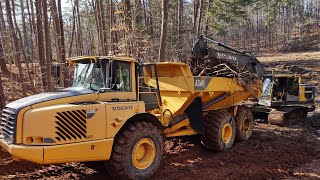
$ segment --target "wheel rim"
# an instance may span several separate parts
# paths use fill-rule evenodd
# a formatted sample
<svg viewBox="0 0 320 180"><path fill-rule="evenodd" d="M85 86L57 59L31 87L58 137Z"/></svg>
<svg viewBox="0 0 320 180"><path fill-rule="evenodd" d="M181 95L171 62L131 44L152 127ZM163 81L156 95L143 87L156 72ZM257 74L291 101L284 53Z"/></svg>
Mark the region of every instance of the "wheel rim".
<svg viewBox="0 0 320 180"><path fill-rule="evenodd" d="M250 122L249 118L245 118L243 122L243 131L245 132L249 131L250 127Z"/></svg>
<svg viewBox="0 0 320 180"><path fill-rule="evenodd" d="M232 131L233 131L232 127L230 123L228 123L224 125L222 131L222 139L225 144L229 143L230 142L232 138L232 133L233 135Z"/></svg>
<svg viewBox="0 0 320 180"><path fill-rule="evenodd" d="M132 161L134 166L138 169L145 169L149 167L151 165L155 158L156 150L155 143L149 138L143 138L139 140L135 145L132 152Z"/></svg>

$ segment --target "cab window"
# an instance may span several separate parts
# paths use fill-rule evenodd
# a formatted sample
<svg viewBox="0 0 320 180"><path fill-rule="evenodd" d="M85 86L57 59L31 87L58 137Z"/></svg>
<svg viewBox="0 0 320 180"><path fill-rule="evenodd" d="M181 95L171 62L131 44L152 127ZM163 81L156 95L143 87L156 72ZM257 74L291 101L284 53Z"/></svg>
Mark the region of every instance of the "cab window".
<svg viewBox="0 0 320 180"><path fill-rule="evenodd" d="M114 66L110 66L111 70L110 72L111 80L111 89L115 91L129 92L132 90L131 79L131 75L130 62L117 62Z"/></svg>
<svg viewBox="0 0 320 180"><path fill-rule="evenodd" d="M82 63L77 63L75 67L73 86L74 87L80 87L85 88L96 91L104 87L104 71L103 67L104 67L101 63L101 61L95 62L90 62L92 61L88 62Z"/></svg>

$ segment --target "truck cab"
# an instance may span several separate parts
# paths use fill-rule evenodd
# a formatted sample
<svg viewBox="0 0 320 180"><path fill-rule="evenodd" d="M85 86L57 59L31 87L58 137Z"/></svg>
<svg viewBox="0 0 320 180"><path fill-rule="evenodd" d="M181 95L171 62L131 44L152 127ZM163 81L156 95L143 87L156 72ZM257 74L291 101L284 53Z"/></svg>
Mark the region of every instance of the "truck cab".
<svg viewBox="0 0 320 180"><path fill-rule="evenodd" d="M83 88L91 90L97 92L97 100L107 101L136 100L136 72L136 66L137 62L133 58L123 57L114 57L110 56L102 57L89 56L87 57L75 57L67 59L69 64L74 67L74 74L73 87Z"/></svg>
<svg viewBox="0 0 320 180"><path fill-rule="evenodd" d="M138 114L145 113L145 106L143 101L138 101L137 94L136 73L137 63L134 58L108 56L104 57L98 56L81 56L67 59L68 64L74 69L74 79L71 87L51 92L41 93L20 99L7 104L3 110L0 127L1 131L0 140L0 146L17 158L23 159L42 164L46 164L79 161L108 160L110 156L114 139L115 136L128 119L132 118ZM160 123L154 116L152 120Z"/></svg>

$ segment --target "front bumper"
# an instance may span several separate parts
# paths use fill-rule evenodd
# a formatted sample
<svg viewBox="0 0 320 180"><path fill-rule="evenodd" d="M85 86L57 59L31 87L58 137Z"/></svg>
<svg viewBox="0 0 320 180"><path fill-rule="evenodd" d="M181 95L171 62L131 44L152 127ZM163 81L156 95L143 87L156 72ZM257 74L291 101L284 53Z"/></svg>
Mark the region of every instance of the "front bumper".
<svg viewBox="0 0 320 180"><path fill-rule="evenodd" d="M39 164L43 164L44 149L43 146L31 146L21 145L7 144L7 143L4 139L0 139L0 145L4 150L8 152L13 156L17 158L26 160L34 162Z"/></svg>
<svg viewBox="0 0 320 180"><path fill-rule="evenodd" d="M61 145L41 146L33 146L23 145L7 144L7 142L0 138L0 145L4 150L8 152L13 156L17 158L33 162L40 164L51 164L58 163L75 162L94 161L98 161L109 160L111 154L114 138L98 140L93 141L83 142L68 144Z"/></svg>

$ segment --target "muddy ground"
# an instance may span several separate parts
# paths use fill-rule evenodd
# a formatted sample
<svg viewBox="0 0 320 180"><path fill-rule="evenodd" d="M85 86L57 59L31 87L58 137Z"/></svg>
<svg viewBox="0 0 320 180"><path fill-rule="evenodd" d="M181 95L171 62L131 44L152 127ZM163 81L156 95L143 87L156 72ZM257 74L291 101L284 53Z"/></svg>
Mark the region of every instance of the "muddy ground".
<svg viewBox="0 0 320 180"><path fill-rule="evenodd" d="M252 136L248 141L235 143L232 149L227 152L223 152L217 153L209 151L201 145L199 136L176 138L171 138L167 140L165 149L166 153L164 159L160 168L152 179L288 179L296 178L311 179L320 179L320 110L318 106L314 113L309 113L308 119L297 123L280 127L275 125L255 123L254 131ZM39 165L24 161L14 161L10 155L0 150L0 179L39 179L108 179L110 178L102 165L88 166L83 163L70 163L55 165ZM261 59L268 70L275 68L279 70L299 72L305 78L305 82L311 82L319 88L320 82L320 60L306 57L305 58L294 55L290 57L286 55L278 61L269 55ZM320 98L317 95L317 102Z"/></svg>

